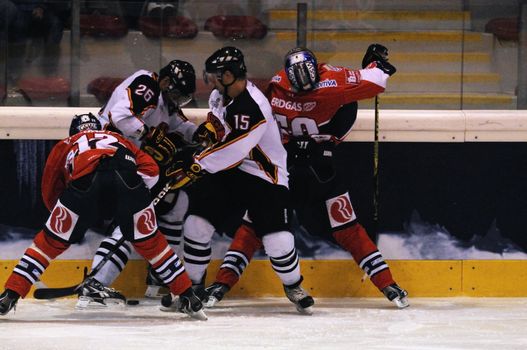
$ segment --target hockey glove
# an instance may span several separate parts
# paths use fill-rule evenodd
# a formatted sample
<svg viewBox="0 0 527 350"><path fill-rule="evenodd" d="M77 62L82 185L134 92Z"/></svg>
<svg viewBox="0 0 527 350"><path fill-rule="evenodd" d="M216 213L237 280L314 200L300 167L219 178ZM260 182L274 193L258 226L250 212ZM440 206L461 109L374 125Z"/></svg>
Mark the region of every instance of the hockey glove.
<svg viewBox="0 0 527 350"><path fill-rule="evenodd" d="M156 128L152 128L148 134L145 137L141 148L148 154L161 166L166 166L172 161L174 156L178 149L172 137L167 132L169 126L165 123L161 123Z"/></svg>
<svg viewBox="0 0 527 350"><path fill-rule="evenodd" d="M316 140L309 136L302 136L298 137L290 137L289 142L285 145L288 152L288 156L293 160L298 162L307 161L318 153L318 144Z"/></svg>
<svg viewBox="0 0 527 350"><path fill-rule="evenodd" d="M225 134L225 130L220 120L209 111L206 121L199 125L193 136L194 141L199 142L205 145L213 144L221 141Z"/></svg>
<svg viewBox="0 0 527 350"><path fill-rule="evenodd" d="M368 48L362 61L362 68L368 67L371 63L375 62L377 68L381 69L387 74L391 76L396 72L396 68L388 62L388 49L384 46L380 44L371 44Z"/></svg>
<svg viewBox="0 0 527 350"><path fill-rule="evenodd" d="M174 162L165 172L166 176L172 179L172 183L171 190L178 189L189 185L199 179L203 174L203 172L199 164L193 162L191 163L179 160Z"/></svg>

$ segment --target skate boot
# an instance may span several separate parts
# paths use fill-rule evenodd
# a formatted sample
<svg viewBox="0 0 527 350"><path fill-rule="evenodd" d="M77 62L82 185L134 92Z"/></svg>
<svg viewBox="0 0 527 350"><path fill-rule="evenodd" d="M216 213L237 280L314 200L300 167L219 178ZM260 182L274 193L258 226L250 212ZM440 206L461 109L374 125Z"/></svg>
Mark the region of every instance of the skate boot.
<svg viewBox="0 0 527 350"><path fill-rule="evenodd" d="M78 288L78 301L76 305L76 309L99 308L105 308L112 305L119 305L123 306L126 305L126 298L119 292L112 288L106 287L93 277L90 277L83 282Z"/></svg>
<svg viewBox="0 0 527 350"><path fill-rule="evenodd" d="M0 315L6 315L11 309L15 309L16 311L16 305L20 296L19 295L19 294L9 289L7 289L1 294L0 295Z"/></svg>
<svg viewBox="0 0 527 350"><path fill-rule="evenodd" d="M392 302L399 308L405 308L409 306L408 297L407 299L408 293L405 289L400 288L397 284L393 284L388 286L382 289L383 294L385 295L388 300Z"/></svg>
<svg viewBox="0 0 527 350"><path fill-rule="evenodd" d="M302 314L311 315L313 312L312 307L314 304L314 300L300 285L303 279L291 286L284 286L284 290L287 297L291 302L295 304L297 310Z"/></svg>
<svg viewBox="0 0 527 350"><path fill-rule="evenodd" d="M204 290L205 292L205 298L201 300L203 300L206 308L211 308L215 306L218 302L222 300L225 295L230 289L230 287L222 283L215 282Z"/></svg>
<svg viewBox="0 0 527 350"><path fill-rule="evenodd" d="M167 286L163 284L163 282L158 278L156 273L152 269L149 265L146 280L147 288L144 295L148 298L160 298L169 293Z"/></svg>
<svg viewBox="0 0 527 350"><path fill-rule="evenodd" d="M188 315L194 319L204 321L208 319L203 309L203 305L199 298L197 297L192 288L189 288L179 296L175 296L171 294L166 295L162 297L161 302L162 306L161 306L160 310L166 312L179 312L184 313Z"/></svg>

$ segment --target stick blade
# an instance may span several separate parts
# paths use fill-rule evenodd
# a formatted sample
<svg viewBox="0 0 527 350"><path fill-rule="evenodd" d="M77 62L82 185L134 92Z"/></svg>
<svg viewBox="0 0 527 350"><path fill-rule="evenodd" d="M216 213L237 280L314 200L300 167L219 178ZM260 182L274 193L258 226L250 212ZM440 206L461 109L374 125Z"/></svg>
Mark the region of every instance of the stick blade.
<svg viewBox="0 0 527 350"><path fill-rule="evenodd" d="M41 288L35 289L33 296L36 299L52 299L64 297L76 294L77 285L74 286L58 288Z"/></svg>

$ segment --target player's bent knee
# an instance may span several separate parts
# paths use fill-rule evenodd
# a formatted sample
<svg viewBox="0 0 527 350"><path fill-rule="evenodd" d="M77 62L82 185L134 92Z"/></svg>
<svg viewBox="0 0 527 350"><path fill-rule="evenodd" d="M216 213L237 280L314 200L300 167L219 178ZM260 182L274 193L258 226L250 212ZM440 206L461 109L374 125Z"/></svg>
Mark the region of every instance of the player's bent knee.
<svg viewBox="0 0 527 350"><path fill-rule="evenodd" d="M186 219L183 226L183 231L184 237L200 243L205 243L210 241L215 231L214 226L207 220L199 216L193 215L189 215Z"/></svg>
<svg viewBox="0 0 527 350"><path fill-rule="evenodd" d="M278 232L272 233L265 235L262 239L266 254L271 257L276 257L283 256L291 252L294 248L294 237L291 232L285 231L280 231Z"/></svg>

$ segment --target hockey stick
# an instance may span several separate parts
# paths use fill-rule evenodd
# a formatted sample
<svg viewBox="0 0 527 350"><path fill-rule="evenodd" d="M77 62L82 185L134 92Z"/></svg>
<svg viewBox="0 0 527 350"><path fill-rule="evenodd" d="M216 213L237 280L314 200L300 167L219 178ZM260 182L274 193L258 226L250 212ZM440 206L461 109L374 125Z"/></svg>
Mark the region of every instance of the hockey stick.
<svg viewBox="0 0 527 350"><path fill-rule="evenodd" d="M374 102L374 133L373 156L373 239L375 243L377 243L378 237L378 225L379 203L379 169L378 165L379 161L379 108L378 95L376 95Z"/></svg>
<svg viewBox="0 0 527 350"><path fill-rule="evenodd" d="M35 289L33 296L36 299L52 299L64 297L76 294L78 289L82 284L82 282L79 284L67 287L51 288L39 288ZM113 256L126 240L124 236L121 236L113 248L92 270L89 274L86 274L86 269L85 267L83 282L87 278L95 276L99 272L109 259ZM168 181L165 185L153 200L152 203L154 206L161 201L169 191L173 181ZM117 225L114 219L110 224L106 230L105 235L111 234Z"/></svg>

